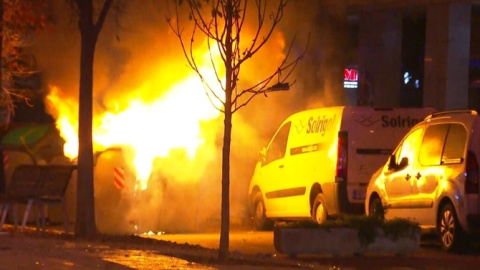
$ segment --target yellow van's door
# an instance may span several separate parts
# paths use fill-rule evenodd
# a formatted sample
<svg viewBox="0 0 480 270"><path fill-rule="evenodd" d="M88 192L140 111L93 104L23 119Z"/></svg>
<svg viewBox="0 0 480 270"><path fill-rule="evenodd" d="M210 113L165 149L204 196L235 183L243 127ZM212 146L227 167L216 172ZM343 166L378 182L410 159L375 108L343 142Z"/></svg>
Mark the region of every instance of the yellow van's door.
<svg viewBox="0 0 480 270"><path fill-rule="evenodd" d="M265 197L265 207L269 215L278 211L282 208L280 199L282 196L282 192L286 168L285 169L286 161L286 154L289 131L290 133L291 122L285 122L278 130L267 148L266 153L265 160L263 164L261 179L262 187Z"/></svg>

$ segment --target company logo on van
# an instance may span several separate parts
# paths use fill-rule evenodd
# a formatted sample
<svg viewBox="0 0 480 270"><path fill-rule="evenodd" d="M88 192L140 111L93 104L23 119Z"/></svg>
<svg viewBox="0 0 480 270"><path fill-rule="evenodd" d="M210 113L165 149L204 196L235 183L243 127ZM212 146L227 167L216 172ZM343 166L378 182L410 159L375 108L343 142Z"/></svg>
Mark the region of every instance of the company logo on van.
<svg viewBox="0 0 480 270"><path fill-rule="evenodd" d="M369 127L375 124L380 120L376 119L372 119L372 116L362 116L354 120L359 124L363 126L368 127Z"/></svg>
<svg viewBox="0 0 480 270"><path fill-rule="evenodd" d="M381 124L382 127L391 127L406 128L410 128L412 127L423 120L423 119L414 118L410 116L403 117L399 115L399 116L395 117L391 117L387 115L383 115L381 118L382 123Z"/></svg>
<svg viewBox="0 0 480 270"><path fill-rule="evenodd" d="M401 115L396 116L382 115L380 120L371 116L363 116L359 118L355 119L355 121L363 126L368 127L372 126L376 124L381 120L381 127L390 128L410 128L423 120L423 119L419 118L415 118L410 116L399 116Z"/></svg>
<svg viewBox="0 0 480 270"><path fill-rule="evenodd" d="M325 114L323 117L319 116L315 119L314 117L310 117L308 121L308 124L306 132L307 134L314 133L319 133L323 136L328 131L332 128L336 116L335 115L331 118L326 118Z"/></svg>

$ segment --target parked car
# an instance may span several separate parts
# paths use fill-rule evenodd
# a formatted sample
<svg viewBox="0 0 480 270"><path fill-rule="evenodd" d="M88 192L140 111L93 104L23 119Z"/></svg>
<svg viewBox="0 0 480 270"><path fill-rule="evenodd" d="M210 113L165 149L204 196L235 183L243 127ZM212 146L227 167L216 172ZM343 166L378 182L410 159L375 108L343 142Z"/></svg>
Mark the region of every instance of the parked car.
<svg viewBox="0 0 480 270"><path fill-rule="evenodd" d="M480 231L479 165L480 151L480 117L476 111L465 110L438 112L428 116L425 120L413 127L402 140L384 166L379 169L372 177L367 188L365 204L366 215L375 215L382 218L404 217L418 222L423 229L438 232L444 249L448 251L458 251L466 247L470 236Z"/></svg>
<svg viewBox="0 0 480 270"><path fill-rule="evenodd" d="M422 108L380 108L339 106L313 109L299 112L288 117L280 126L268 145L262 152L263 157L256 165L249 187L249 208L257 229L270 229L275 220L313 219L319 223L328 218L348 213L364 214L364 203L367 184L370 177L391 153L396 145L410 128L432 113L434 109Z"/></svg>

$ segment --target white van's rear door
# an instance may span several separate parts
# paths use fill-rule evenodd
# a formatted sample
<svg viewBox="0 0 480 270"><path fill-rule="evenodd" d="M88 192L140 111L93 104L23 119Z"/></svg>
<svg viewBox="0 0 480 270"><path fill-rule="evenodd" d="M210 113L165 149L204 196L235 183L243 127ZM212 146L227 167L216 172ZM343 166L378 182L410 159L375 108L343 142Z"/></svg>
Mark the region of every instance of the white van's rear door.
<svg viewBox="0 0 480 270"><path fill-rule="evenodd" d="M378 168L384 165L396 146L412 127L421 121L428 115L434 112L434 109L422 108L404 108L382 109L355 107L346 107L342 121L342 130L348 131L348 162L347 185L348 198L351 203L364 203L366 188L371 177Z"/></svg>

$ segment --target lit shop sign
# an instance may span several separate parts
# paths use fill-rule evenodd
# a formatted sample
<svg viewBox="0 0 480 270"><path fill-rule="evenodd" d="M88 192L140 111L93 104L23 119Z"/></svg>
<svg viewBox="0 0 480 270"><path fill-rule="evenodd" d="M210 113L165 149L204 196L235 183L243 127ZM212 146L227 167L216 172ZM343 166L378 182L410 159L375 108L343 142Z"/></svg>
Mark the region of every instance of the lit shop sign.
<svg viewBox="0 0 480 270"><path fill-rule="evenodd" d="M356 69L344 69L344 88L358 88L358 70Z"/></svg>

